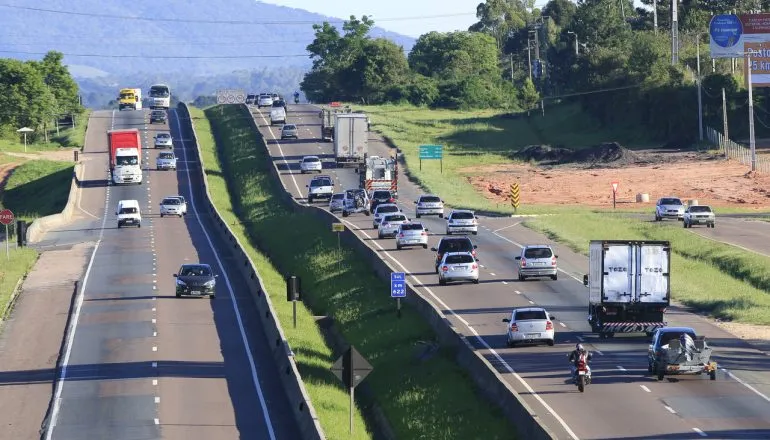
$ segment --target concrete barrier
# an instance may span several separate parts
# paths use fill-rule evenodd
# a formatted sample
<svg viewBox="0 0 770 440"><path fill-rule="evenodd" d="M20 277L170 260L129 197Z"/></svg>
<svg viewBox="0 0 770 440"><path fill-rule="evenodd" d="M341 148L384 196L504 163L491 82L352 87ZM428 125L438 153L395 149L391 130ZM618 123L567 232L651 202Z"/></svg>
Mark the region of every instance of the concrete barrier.
<svg viewBox="0 0 770 440"><path fill-rule="evenodd" d="M61 213L54 214L36 219L28 226L26 238L28 243L35 243L40 240L46 231L65 224L71 220L76 204L77 199L78 181L80 180L83 168L82 163L77 163L74 167L70 190L67 203Z"/></svg>
<svg viewBox="0 0 770 440"><path fill-rule="evenodd" d="M293 357L293 353L285 337L263 282L245 248L226 223L211 200L207 177L204 170L196 130L186 104L181 102L177 107L180 121L191 136L195 144L196 159L201 166L197 169L204 183L206 199L199 208L209 212L215 225L214 231L230 249L236 266L247 284L250 293L261 315L259 320L272 347L272 354L280 373L283 387L287 394L298 427L303 439L310 440L323 440L325 436L309 396L305 388Z"/></svg>
<svg viewBox="0 0 770 440"><path fill-rule="evenodd" d="M431 326L437 335L440 344L455 351L457 361L468 373L484 396L491 402L499 407L505 415L517 429L517 437L533 440L543 440L556 438L541 422L538 416L486 358L476 350L464 335L451 324L440 307L413 287L411 283L407 282L407 296L405 301L417 310ZM343 242L354 249L371 264L378 276L389 282L391 273L401 271L382 259L377 251L368 245L347 227L340 237ZM313 215L327 224L330 232L332 223L340 222L339 218L329 212L318 207L301 204L284 188L282 198L296 212L301 212ZM247 113L254 129L258 131L259 127L245 104L241 104L243 111ZM270 172L280 183L280 172L274 160ZM262 146L269 155L268 147L263 137Z"/></svg>

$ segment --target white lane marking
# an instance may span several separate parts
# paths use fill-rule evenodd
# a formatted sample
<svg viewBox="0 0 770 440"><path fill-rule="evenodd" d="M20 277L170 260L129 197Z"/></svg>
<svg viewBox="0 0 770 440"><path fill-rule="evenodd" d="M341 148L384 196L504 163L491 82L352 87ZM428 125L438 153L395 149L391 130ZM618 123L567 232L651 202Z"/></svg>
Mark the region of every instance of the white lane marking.
<svg viewBox="0 0 770 440"><path fill-rule="evenodd" d="M277 145L283 161L287 168L290 166L284 155L281 145L275 135L274 135L270 126L268 126L268 131L275 142L275 145ZM291 178L297 191L297 193L301 198L302 193L296 180L293 173L290 172L289 175ZM261 118L266 125L269 125L263 114L258 109L258 112ZM186 150L182 150L185 156L185 160L187 160L186 155ZM177 124L179 124L178 117L177 115ZM189 170L188 175L189 177Z"/></svg>
<svg viewBox="0 0 770 440"><path fill-rule="evenodd" d="M108 186L106 191L105 206L105 211L102 220L99 236L91 256L84 276L82 285L77 296L75 309L73 313L67 337L67 342L65 350L65 354L61 366L61 373L56 383L54 398L51 414L51 418L46 430L46 440L51 440L54 428L55 428L61 408L61 398L63 390L63 385L67 378L67 371L80 315L84 299L84 294L95 259L96 254L102 241L107 218L107 201L111 187ZM114 127L115 110L112 110L112 116L111 127Z"/></svg>
<svg viewBox="0 0 770 440"><path fill-rule="evenodd" d="M154 306L152 309L152 312L156 312L156 308Z"/></svg>
<svg viewBox="0 0 770 440"><path fill-rule="evenodd" d="M152 368L157 368L157 362L152 362Z"/></svg>
<svg viewBox="0 0 770 440"><path fill-rule="evenodd" d="M578 336L576 337L580 342L584 342L584 339L582 337Z"/></svg>
<svg viewBox="0 0 770 440"><path fill-rule="evenodd" d="M664 404L664 408L668 411L673 414L676 414L676 412L672 407L665 405Z"/></svg>
<svg viewBox="0 0 770 440"><path fill-rule="evenodd" d="M159 419L157 418L154 419L154 424L157 425L159 425Z"/></svg>
<svg viewBox="0 0 770 440"><path fill-rule="evenodd" d="M158 347L157 346L153 346L152 349L153 352L157 352L158 351Z"/></svg>
<svg viewBox="0 0 770 440"><path fill-rule="evenodd" d="M521 292L517 290L515 290L515 293L521 295Z"/></svg>
<svg viewBox="0 0 770 440"><path fill-rule="evenodd" d="M153 324L156 324L156 318L152 318L152 320L151 320Z"/></svg>
<svg viewBox="0 0 770 440"><path fill-rule="evenodd" d="M735 380L746 387L765 400L770 402L770 398L755 388L736 376L732 373L726 369L720 368L721 370L731 378Z"/></svg>
<svg viewBox="0 0 770 440"><path fill-rule="evenodd" d="M534 301L531 300L527 301L531 304L535 304Z"/></svg>
<svg viewBox="0 0 770 440"><path fill-rule="evenodd" d="M594 350L594 352L598 354L603 356L604 355L603 352L602 352L599 350Z"/></svg>
<svg viewBox="0 0 770 440"><path fill-rule="evenodd" d="M152 381L152 385L155 386L159 385L158 384L158 380L157 379L153 379Z"/></svg>
<svg viewBox="0 0 770 440"><path fill-rule="evenodd" d="M744 247L734 243L729 242L716 239L703 234L698 231L702 231L702 229L694 230L690 229L689 233L690 232L700 236L701 237L707 239L711 241L730 246L738 248L749 252L767 257L770 257L770 255L751 249Z"/></svg>
<svg viewBox="0 0 770 440"><path fill-rule="evenodd" d="M502 284L507 285L508 283L506 281L502 281Z"/></svg>
<svg viewBox="0 0 770 440"><path fill-rule="evenodd" d="M491 231L492 233L496 233L503 230L519 225L522 222L520 221L518 222L517 222L508 226ZM490 230L488 227L484 226L484 229L489 230Z"/></svg>
<svg viewBox="0 0 770 440"><path fill-rule="evenodd" d="M697 428L692 428L692 430L699 434L702 437L706 437L709 435L707 434L701 430Z"/></svg>
<svg viewBox="0 0 770 440"><path fill-rule="evenodd" d="M153 333L153 337L157 337L157 331L154 331Z"/></svg>
<svg viewBox="0 0 770 440"><path fill-rule="evenodd" d="M560 325L565 328L567 327L563 322L559 322Z"/></svg>
<svg viewBox="0 0 770 440"><path fill-rule="evenodd" d="M567 424L523 378L513 369L509 363L504 360L496 350L492 348L480 334L463 318L459 315L442 300L427 286L420 286L450 314L464 324L475 337L497 360L508 372L512 374L525 389L556 419L573 440L580 440ZM380 249L382 253L392 260L396 264L406 273L411 273L400 261L395 258L387 251L364 230L359 228L354 224L347 220L341 220L350 226L353 231L358 230ZM413 275L409 275L414 284L422 284L417 277Z"/></svg>
<svg viewBox="0 0 770 440"><path fill-rule="evenodd" d="M627 371L624 367L620 366L617 366L617 369L623 372Z"/></svg>
<svg viewBox="0 0 770 440"><path fill-rule="evenodd" d="M491 273L490 271L490 275L495 276L497 275L495 273Z"/></svg>
<svg viewBox="0 0 770 440"><path fill-rule="evenodd" d="M220 257L214 246L205 226L203 224L195 203L195 198L192 189L192 184L189 170L185 170L188 183L188 191L190 198L190 203L196 215L194 216L198 223L217 262L219 268L221 272L231 298L231 304L235 314L238 326L251 371L253 383L256 389L260 403L264 420L271 440L276 440L274 431L256 369L255 363L245 331L241 314L235 294ZM177 113L173 112L177 127L178 133L182 135L181 124ZM187 159L185 140L181 138L184 158Z"/></svg>
<svg viewBox="0 0 770 440"><path fill-rule="evenodd" d="M648 387L644 385L640 385L641 388L646 392L651 393L651 391Z"/></svg>
<svg viewBox="0 0 770 440"><path fill-rule="evenodd" d="M158 396L157 395L154 399L154 400L156 404L160 403L160 397Z"/></svg>

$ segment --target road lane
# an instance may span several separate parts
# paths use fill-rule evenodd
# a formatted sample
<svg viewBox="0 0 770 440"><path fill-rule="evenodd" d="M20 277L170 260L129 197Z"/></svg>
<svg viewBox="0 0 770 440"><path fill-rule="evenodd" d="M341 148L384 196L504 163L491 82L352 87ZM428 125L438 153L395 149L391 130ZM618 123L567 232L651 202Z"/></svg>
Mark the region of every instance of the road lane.
<svg viewBox="0 0 770 440"><path fill-rule="evenodd" d="M143 185L105 186L102 212L94 209L99 192L91 191L83 201L86 208L102 216L98 233L99 240L86 273L71 321L61 375L51 413L46 439L108 438L113 439L202 439L219 438L288 439L299 438L294 423L253 304L237 274L221 270L227 259L226 247L211 239L203 228L210 219L199 218L192 202L202 200L201 185L185 167L199 165L185 160L191 145L174 129L177 155L181 157L178 172L154 170L156 151L152 149L152 133L169 127L147 125L148 111L115 112L107 129L138 128L142 134L145 177ZM216 300L174 298L172 275L184 261L207 261L219 275ZM121 199L137 199L143 209L142 228L117 228L114 208ZM190 204L186 219L158 218L159 199L170 194L183 194ZM107 141L103 131L102 141L85 149L107 163ZM99 178L90 174L87 181L100 182Z"/></svg>
<svg viewBox="0 0 770 440"><path fill-rule="evenodd" d="M506 378L539 413L560 438L592 438L676 436L700 436L695 429L708 430L726 435L741 425L729 409L721 408L718 396L732 393L750 401L759 397L758 408L765 416L755 417L752 434L770 435L770 405L762 397L723 371L716 382L704 381L699 377L659 383L646 375L646 339L620 337L604 342L587 333L585 289L581 282L587 263L585 258L557 245L562 272L558 281L516 281L514 257L518 252L518 244L550 241L516 223L521 220L483 218L479 235L471 237L478 245L483 272L480 285L438 286L430 252L418 250L395 251L393 240L375 240L371 230L371 218L358 214L343 219L349 227L362 229L359 234L386 258L410 274L410 282L444 306L450 318L466 335L478 335L477 345L503 373L507 373ZM290 106L289 122L299 122L311 131L304 131L307 141L288 144L274 140L279 134L278 127L268 128L265 117L253 109L274 160L280 160L281 176L284 186L300 200L305 195L304 186L312 177L293 172L302 156L320 152L331 161L332 149L330 143L319 143L317 111L307 106ZM504 325L500 321L512 307L533 304L545 306L557 317L557 348L535 347L509 349L504 346ZM577 341L586 341L599 351L594 363L595 381L586 394L581 395L566 380L567 370L566 354ZM709 336L715 344L740 346L741 342L696 316L674 309L670 321L683 322L698 320L696 330ZM400 203L408 216L413 217L413 201L421 191L402 177L399 182ZM765 360L757 358L751 366L737 374L752 383L760 382L770 368ZM358 186L357 175L350 170L328 168L324 171L334 176L339 190ZM444 232L445 220L428 217L422 221L433 231L429 241L433 246ZM695 403L721 415L705 424L701 418L681 416L694 413ZM385 156L392 151L381 143L370 140L370 154ZM717 359L729 366L734 354L725 352ZM702 392L712 397L707 403L700 402ZM742 346L741 350L751 353L751 348ZM668 399L671 405L660 403Z"/></svg>

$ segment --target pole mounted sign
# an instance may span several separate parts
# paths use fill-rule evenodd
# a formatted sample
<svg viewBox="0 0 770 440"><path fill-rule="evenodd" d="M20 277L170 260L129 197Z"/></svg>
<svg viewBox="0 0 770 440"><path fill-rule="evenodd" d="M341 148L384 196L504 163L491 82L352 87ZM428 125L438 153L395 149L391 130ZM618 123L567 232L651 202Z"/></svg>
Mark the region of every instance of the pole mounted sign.
<svg viewBox="0 0 770 440"><path fill-rule="evenodd" d="M7 209L4 209L0 211L0 224L7 225L5 226L12 224L14 220L14 215L11 210Z"/></svg>
<svg viewBox="0 0 770 440"><path fill-rule="evenodd" d="M421 171L422 160L429 160L436 159L440 160L441 173L443 174L443 146L439 145L419 145L419 153L420 169Z"/></svg>
<svg viewBox="0 0 770 440"><path fill-rule="evenodd" d="M362 381L373 371L373 368L368 362L352 345L343 355L338 358L331 368L334 375L349 389L350 405L349 421L350 425L349 429L352 434L353 428L354 388Z"/></svg>
<svg viewBox="0 0 770 440"><path fill-rule="evenodd" d="M613 193L612 197L613 199L613 209L617 208L616 207L616 196L619 184L619 182L618 181L614 181L610 184L612 185Z"/></svg>
<svg viewBox="0 0 770 440"><path fill-rule="evenodd" d="M401 319L401 298L406 298L406 286L405 273L401 273L393 272L391 275L391 297L396 298L397 306L397 317Z"/></svg>
<svg viewBox="0 0 770 440"><path fill-rule="evenodd" d="M216 91L217 104L244 104L246 100L246 94L244 90L236 89L221 89Z"/></svg>

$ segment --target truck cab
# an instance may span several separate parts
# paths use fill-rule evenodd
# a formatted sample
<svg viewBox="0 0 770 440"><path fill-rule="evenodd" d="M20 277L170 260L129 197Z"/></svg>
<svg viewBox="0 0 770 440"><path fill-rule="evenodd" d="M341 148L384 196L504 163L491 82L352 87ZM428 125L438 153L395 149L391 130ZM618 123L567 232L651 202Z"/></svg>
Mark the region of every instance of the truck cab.
<svg viewBox="0 0 770 440"><path fill-rule="evenodd" d="M129 88L125 88L120 90L118 100L119 106L119 110L129 109L132 110L138 110L142 108L141 101L141 92L137 93L137 91L141 89Z"/></svg>

